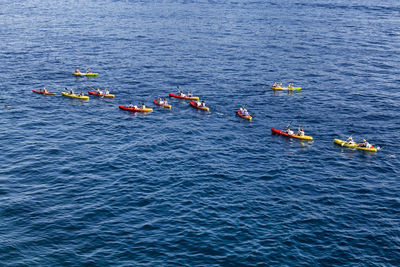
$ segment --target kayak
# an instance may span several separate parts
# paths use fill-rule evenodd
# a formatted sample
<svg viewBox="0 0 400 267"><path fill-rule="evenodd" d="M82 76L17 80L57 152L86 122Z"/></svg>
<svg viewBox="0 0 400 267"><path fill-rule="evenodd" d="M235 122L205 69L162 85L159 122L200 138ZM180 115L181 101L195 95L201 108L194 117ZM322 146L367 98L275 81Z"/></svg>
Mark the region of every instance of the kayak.
<svg viewBox="0 0 400 267"><path fill-rule="evenodd" d="M154 104L159 105L157 106L161 106L165 108L171 109L172 106L169 104L159 104L159 101L155 100L153 100Z"/></svg>
<svg viewBox="0 0 400 267"><path fill-rule="evenodd" d="M125 106L121 106L120 104L119 108L124 110L136 112L151 112L154 110L151 108L143 108L145 109L139 108L130 108Z"/></svg>
<svg viewBox="0 0 400 267"><path fill-rule="evenodd" d="M293 87L287 88L289 87L274 86L269 87L274 90L300 90L303 88L301 87Z"/></svg>
<svg viewBox="0 0 400 267"><path fill-rule="evenodd" d="M91 95L95 95L99 96L108 97L114 98L116 96L113 94L106 94L108 95L101 94L97 92L93 91L88 91L88 94Z"/></svg>
<svg viewBox="0 0 400 267"><path fill-rule="evenodd" d="M73 75L78 76L96 76L99 74L97 73L77 73L76 72L72 73Z"/></svg>
<svg viewBox="0 0 400 267"><path fill-rule="evenodd" d="M195 100L199 100L199 97L193 96L192 97L186 96L181 96L174 94L170 93L169 96L172 97L182 99Z"/></svg>
<svg viewBox="0 0 400 267"><path fill-rule="evenodd" d="M272 128L271 127L271 132L277 134L279 134L285 136L299 139L304 140L308 140L310 141L314 139L310 136L300 136L296 134L290 135L286 133L288 132L280 130Z"/></svg>
<svg viewBox="0 0 400 267"><path fill-rule="evenodd" d="M250 121L252 120L252 116L248 115L248 116L243 115L240 111L241 110L237 110L237 114L241 117Z"/></svg>
<svg viewBox="0 0 400 267"><path fill-rule="evenodd" d="M378 149L372 146L372 144L370 148L358 146L357 144L347 144L346 141L341 140L337 139L334 139L334 143L345 147L357 149L367 151L373 152L377 152Z"/></svg>
<svg viewBox="0 0 400 267"><path fill-rule="evenodd" d="M50 95L56 95L56 93L48 92L45 93L45 92L34 90L31 91L39 94Z"/></svg>
<svg viewBox="0 0 400 267"><path fill-rule="evenodd" d="M89 96L80 96L76 94L70 94L65 92L61 92L62 95L65 96L79 99L84 100L89 100Z"/></svg>
<svg viewBox="0 0 400 267"><path fill-rule="evenodd" d="M209 111L209 107L205 107L204 105L204 107L200 107L197 105L198 104L192 101L190 101L190 105L195 108L202 110Z"/></svg>

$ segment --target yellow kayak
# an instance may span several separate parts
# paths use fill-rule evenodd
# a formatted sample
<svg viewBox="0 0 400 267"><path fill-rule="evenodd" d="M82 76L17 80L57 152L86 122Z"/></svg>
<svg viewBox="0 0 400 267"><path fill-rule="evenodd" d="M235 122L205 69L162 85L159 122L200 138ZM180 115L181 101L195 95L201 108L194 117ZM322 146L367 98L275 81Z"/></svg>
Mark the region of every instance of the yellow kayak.
<svg viewBox="0 0 400 267"><path fill-rule="evenodd" d="M89 100L89 96L80 96L76 94L71 94L64 92L60 93L64 96L75 98L83 100Z"/></svg>
<svg viewBox="0 0 400 267"><path fill-rule="evenodd" d="M342 140L336 139L334 139L334 143L345 147L357 149L372 152L377 152L378 149L372 146L372 144L370 148L360 146L357 144L351 144L345 143L347 142Z"/></svg>
<svg viewBox="0 0 400 267"><path fill-rule="evenodd" d="M161 106L168 109L171 109L172 106L169 104L160 104L159 101L155 100L153 100L154 104L159 105L157 106Z"/></svg>
<svg viewBox="0 0 400 267"><path fill-rule="evenodd" d="M80 73L75 72L71 74L74 74L72 75L79 76L96 76L99 74L97 73L82 73L78 72Z"/></svg>
<svg viewBox="0 0 400 267"><path fill-rule="evenodd" d="M206 111L209 111L209 107L203 106L198 106L196 102L190 101L190 105L195 108Z"/></svg>
<svg viewBox="0 0 400 267"><path fill-rule="evenodd" d="M290 87L290 88L288 87L274 86L269 87L274 90L300 90L303 88L301 87Z"/></svg>
<svg viewBox="0 0 400 267"><path fill-rule="evenodd" d="M241 110L237 110L237 114L241 117L250 121L252 120L252 116L250 115L246 116L239 111Z"/></svg>
<svg viewBox="0 0 400 267"><path fill-rule="evenodd" d="M304 140L312 141L313 139L313 137L304 135L303 136L296 134L289 135L286 131L279 130L274 128L271 128L271 132L275 134L279 134L285 136L299 139Z"/></svg>

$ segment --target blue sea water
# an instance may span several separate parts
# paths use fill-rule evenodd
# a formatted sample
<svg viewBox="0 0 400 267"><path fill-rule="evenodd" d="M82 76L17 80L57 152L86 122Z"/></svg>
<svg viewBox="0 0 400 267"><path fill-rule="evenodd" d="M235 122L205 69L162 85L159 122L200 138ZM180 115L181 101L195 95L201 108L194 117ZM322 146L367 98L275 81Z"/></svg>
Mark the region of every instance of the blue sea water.
<svg viewBox="0 0 400 267"><path fill-rule="evenodd" d="M240 265L255 266L398 266L400 259L399 136L400 2L393 0L338 0L204 1L174 0L124 1L107 0L91 1L16 1L2 0L0 8L0 266L236 266ZM153 99L177 92L177 86L203 98L211 109L209 113L192 109L185 100L169 99L173 109L168 110L152 105ZM109 88L115 99L90 98L88 102L59 96L65 87L78 91L93 88ZM364 138L382 149L375 154L352 150L333 145L333 138L346 139L350 134L358 141ZM307 142L271 135L270 128L283 129L290 121L295 129L300 124L315 141ZM154 113L136 114L117 109L119 105L126 105L131 101L153 107ZM271 91L268 86L274 82L293 82L304 89L292 93ZM97 78L74 77L71 73L78 67L100 73ZM235 116L235 112L243 104L254 116L252 123ZM30 90L44 88L57 92L57 96L36 95Z"/></svg>

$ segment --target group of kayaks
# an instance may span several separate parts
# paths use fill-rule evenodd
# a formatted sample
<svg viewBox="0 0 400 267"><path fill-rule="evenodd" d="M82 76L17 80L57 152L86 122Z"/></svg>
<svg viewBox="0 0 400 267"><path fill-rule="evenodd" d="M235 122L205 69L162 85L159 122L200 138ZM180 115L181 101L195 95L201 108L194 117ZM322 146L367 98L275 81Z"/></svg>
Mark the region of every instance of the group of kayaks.
<svg viewBox="0 0 400 267"><path fill-rule="evenodd" d="M209 107L205 106L204 100L200 102L198 96L193 96L190 92L187 96L180 91L178 94L169 93L169 97L179 99L190 100L189 105L192 107L200 110L209 111ZM271 128L272 135L274 134L306 141L313 141L313 137L305 135L303 130L299 128L298 133L294 133L288 126L286 130L282 130ZM338 139L334 139L334 143L343 147L372 152L375 152L379 149L367 143L367 145L361 144L357 144L353 142L345 141ZM135 106L131 104L128 106L119 105L119 109L135 112L152 112L154 109L146 107L143 103L140 107ZM82 92L78 94L67 92L60 92L63 96L80 99L81 100L89 100L89 96L85 96ZM288 87L283 87L275 83L270 88L274 90L300 90L302 87L294 87L290 82ZM164 100L159 97L158 100L153 100L153 104L167 109L171 109L172 105L168 103L164 97ZM240 117L247 120L252 121L252 117L245 108L241 108L235 112ZM88 94L103 97L114 98L115 94L105 94L98 89L97 91L88 91ZM46 95L57 95L53 92L48 92L44 87L44 90L31 90L35 93ZM76 73L73 75L97 75L97 73Z"/></svg>
<svg viewBox="0 0 400 267"><path fill-rule="evenodd" d="M170 92L169 97L181 99L190 100L189 105L195 108L200 110L209 111L209 107L205 106L204 101L200 102L199 97L195 96L187 96L183 94L180 91L180 94L175 94L171 93ZM151 112L154 110L151 108L146 108L144 104L140 107L134 106L131 104L128 106L119 106L120 109L129 111L138 112ZM173 108L171 104L167 103L166 99L162 100L160 97L158 100L152 100L155 105L169 109Z"/></svg>

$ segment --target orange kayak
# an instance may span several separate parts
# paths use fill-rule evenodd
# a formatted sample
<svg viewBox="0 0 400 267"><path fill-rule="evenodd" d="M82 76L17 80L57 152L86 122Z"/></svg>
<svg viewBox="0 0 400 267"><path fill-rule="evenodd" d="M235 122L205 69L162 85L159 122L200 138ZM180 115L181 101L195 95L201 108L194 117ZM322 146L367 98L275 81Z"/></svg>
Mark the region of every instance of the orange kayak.
<svg viewBox="0 0 400 267"><path fill-rule="evenodd" d="M33 90L31 91L39 94L50 95L56 95L56 93L48 92L39 91L35 90Z"/></svg>
<svg viewBox="0 0 400 267"><path fill-rule="evenodd" d="M240 111L241 110L237 110L237 114L241 117L250 121L252 120L252 116L248 115L248 116L243 115Z"/></svg>

